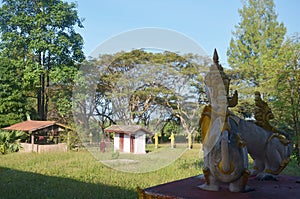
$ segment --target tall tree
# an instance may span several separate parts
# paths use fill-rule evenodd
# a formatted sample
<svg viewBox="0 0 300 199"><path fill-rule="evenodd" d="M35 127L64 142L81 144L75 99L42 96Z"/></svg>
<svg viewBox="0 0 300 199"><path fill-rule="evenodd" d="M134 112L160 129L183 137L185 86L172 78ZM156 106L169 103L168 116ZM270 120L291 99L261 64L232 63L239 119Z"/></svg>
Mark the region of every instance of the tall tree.
<svg viewBox="0 0 300 199"><path fill-rule="evenodd" d="M250 97L256 89L263 94L264 100L268 102L274 113L275 119L271 122L282 130L295 136L296 145L299 144L299 118L300 100L299 96L300 88L299 66L300 54L299 35L285 38L286 29L282 23L277 22L277 15L274 9L275 6L273 0L247 0L239 11L241 18L241 22L235 27L236 29L233 33L233 37L230 43L230 46L227 52L228 56L228 61L233 70L230 71L233 78L233 89L237 89L240 91L242 100L239 104L238 111L243 115L250 118L254 100ZM299 161L299 148L297 148Z"/></svg>
<svg viewBox="0 0 300 199"><path fill-rule="evenodd" d="M6 58L1 58L0 61L0 128L19 122L25 119L26 109L26 98L22 89L22 81L19 80L22 79L22 75L21 71L16 68L13 62Z"/></svg>
<svg viewBox="0 0 300 199"><path fill-rule="evenodd" d="M19 66L24 73L24 78L25 82L24 86L27 91L33 91L34 93L27 92L27 95L36 97L37 101L37 109L39 118L43 120L47 119L48 106L49 100L49 91L52 80L50 80L50 75L53 71L58 72L60 69L74 67L77 62L83 61L84 57L82 50L83 40L80 34L76 33L74 27L83 27L81 21L78 16L75 3L69 3L58 0L36 0L32 1L26 0L4 0L0 9L0 15L1 51L4 56L17 61Z"/></svg>
<svg viewBox="0 0 300 199"><path fill-rule="evenodd" d="M272 84L271 79L279 65L279 51L283 43L286 32L285 24L277 22L277 15L275 11L275 6L273 0L245 0L243 3L243 8L238 10L241 20L235 27L235 31L232 32L233 36L230 42L230 46L227 51L229 65L233 69L231 72L234 86L232 87L237 86L240 93L241 102L248 106L240 107L240 112L245 115L249 115L250 110L245 110L249 107L251 107L252 102L249 101L249 96L253 96L255 90L260 91L264 97L269 97L270 91L276 87Z"/></svg>
<svg viewBox="0 0 300 199"><path fill-rule="evenodd" d="M300 108L300 49L300 38L299 34L295 34L294 36L288 37L284 43L280 52L282 56L281 57L281 67L276 71L276 75L273 76L273 81L276 86L276 90L273 91L274 101L273 99L274 108L273 113L274 111L278 124L279 122L280 127L286 131L290 131L294 135L295 145L298 152L297 153L298 163L300 164L299 148L300 140L300 114L299 116Z"/></svg>
<svg viewBox="0 0 300 199"><path fill-rule="evenodd" d="M230 42L230 46L227 52L229 65L234 69L234 72L238 78L242 79L244 84L248 86L264 91L260 93L267 93L268 83L269 76L272 76L272 71L276 65L279 50L281 47L286 33L286 29L283 23L279 23L277 20L277 15L275 11L275 6L273 0L247 0L243 2L243 8L238 10L241 18L241 22L235 26L235 31L232 32L233 36Z"/></svg>

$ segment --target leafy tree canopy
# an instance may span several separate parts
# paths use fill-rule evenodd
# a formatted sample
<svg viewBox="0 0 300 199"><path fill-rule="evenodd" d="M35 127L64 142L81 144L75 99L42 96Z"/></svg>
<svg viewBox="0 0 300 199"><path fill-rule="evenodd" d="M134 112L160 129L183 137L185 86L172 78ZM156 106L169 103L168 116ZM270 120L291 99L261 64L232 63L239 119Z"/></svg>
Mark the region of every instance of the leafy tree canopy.
<svg viewBox="0 0 300 199"><path fill-rule="evenodd" d="M19 80L22 79L22 72L16 69L15 65L9 59L5 58L1 58L0 61L0 118L0 127L4 127L21 121L25 119L26 109L26 98L22 89L22 81Z"/></svg>
<svg viewBox="0 0 300 199"><path fill-rule="evenodd" d="M282 63L280 61L280 50L283 44L286 32L285 24L277 22L277 15L275 11L275 6L273 0L248 0L243 2L243 8L238 11L242 20L235 27L235 29L232 33L233 36L230 42L230 45L227 51L228 58L228 62L232 70L228 71L231 73L232 83L231 89L239 91L240 105L243 104L248 106L241 106L237 107L242 115L247 115L249 118L249 113L253 111L249 109L254 103L253 97L255 91L260 91L265 99L271 99L271 92L275 87L272 78Z"/></svg>
<svg viewBox="0 0 300 199"><path fill-rule="evenodd" d="M51 99L50 92L53 85L63 85L70 84L77 69L76 64L83 61L85 57L82 51L83 41L81 35L75 32L75 26L82 27L82 23L78 16L75 3L69 3L58 0L39 0L35 1L23 0L4 0L0 9L0 46L1 56L8 58L14 62L14 66L21 74L23 83L22 88L28 99L30 106L35 105L38 113L39 119L46 120L49 110L49 103L57 101ZM56 104L55 107L61 104Z"/></svg>
<svg viewBox="0 0 300 199"><path fill-rule="evenodd" d="M279 51L282 45L286 33L286 29L283 23L279 23L277 20L277 15L274 8L275 6L273 0L248 0L243 2L243 8L238 11L242 20L235 27L235 31L232 32L233 36L230 42L230 46L227 52L228 58L228 62L234 73L236 78L243 80L239 83L244 84L246 88L252 88L259 89L263 93L268 93L269 85L269 78L273 75L272 71L276 68L276 64L279 57ZM253 93L253 90L249 91Z"/></svg>
<svg viewBox="0 0 300 199"><path fill-rule="evenodd" d="M299 142L299 117L300 101L299 94L300 90L299 65L299 35L297 34L286 38L286 29L283 23L278 23L273 0L245 0L243 3L243 8L238 11L242 19L239 24L235 26L235 31L233 31L233 37L230 42L230 46L227 51L228 61L232 69L230 71L232 79L232 89L236 89L240 92L239 99L239 106L235 108L237 112L246 117L251 118L253 112L254 102L253 97L254 91L259 91L264 99L272 109L275 117L271 123L294 136L298 147ZM296 146L298 159L300 160L299 154L299 150Z"/></svg>
<svg viewBox="0 0 300 199"><path fill-rule="evenodd" d="M98 121L103 129L108 125L112 123L125 124L139 124L144 125L156 132L164 128L166 122L170 122L175 121L179 124L184 122L186 129L183 130L188 132L194 129L196 121L189 117L197 118L197 112L204 89L203 79L210 62L209 58L191 54L183 55L165 51L155 53L142 50L135 50L128 52L122 52L111 55L100 55L98 59L90 60L86 65L85 75L76 79L83 82L78 83L78 92L76 91L77 98L76 103L78 115L85 116L79 118L78 122L88 124L90 120ZM94 96L90 95L94 92Z"/></svg>

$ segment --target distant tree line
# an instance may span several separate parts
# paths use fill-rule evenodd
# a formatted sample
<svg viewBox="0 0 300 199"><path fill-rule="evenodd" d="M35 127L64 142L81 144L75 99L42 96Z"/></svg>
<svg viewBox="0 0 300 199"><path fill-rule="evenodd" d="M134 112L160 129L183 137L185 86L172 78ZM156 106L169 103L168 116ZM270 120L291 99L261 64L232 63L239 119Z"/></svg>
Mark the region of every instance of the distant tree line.
<svg viewBox="0 0 300 199"><path fill-rule="evenodd" d="M170 134L172 130L169 130L172 126L174 133L190 133L197 132L199 127L199 116L202 105L206 103L205 86L203 81L204 75L211 63L209 57L191 54L179 55L175 53L166 51L158 52L148 52L144 50L133 50L129 52L121 52L114 54L107 54L101 55L97 58L86 61L78 74L73 98L76 123L82 124L82 128L89 132L99 132L99 125L102 133L107 126L114 124L138 124L146 127L154 132L166 133ZM92 127L96 127L93 131Z"/></svg>

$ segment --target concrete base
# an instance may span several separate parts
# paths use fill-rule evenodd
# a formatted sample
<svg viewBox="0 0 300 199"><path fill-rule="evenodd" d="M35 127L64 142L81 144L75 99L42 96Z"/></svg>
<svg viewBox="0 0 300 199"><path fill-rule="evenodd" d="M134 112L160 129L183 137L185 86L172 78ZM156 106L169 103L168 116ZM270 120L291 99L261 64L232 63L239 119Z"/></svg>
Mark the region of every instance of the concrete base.
<svg viewBox="0 0 300 199"><path fill-rule="evenodd" d="M225 199L247 199L251 198L260 199L298 199L300 195L300 176L294 176L278 175L278 181L259 181L252 177L248 180L248 185L255 189L254 191L243 193L233 193L228 190L228 185L222 185L220 191L207 191L201 190L198 186L205 183L204 179L199 177L192 177L156 186L147 188L143 190L139 189L139 198L141 199L145 198L168 199L172 198L191 199L208 199L216 199L220 198Z"/></svg>
<svg viewBox="0 0 300 199"><path fill-rule="evenodd" d="M66 152L67 150L67 145L66 143L50 144L41 145L37 144L33 144L33 145L29 143L20 143L22 147L21 152L35 152L39 153L46 152Z"/></svg>

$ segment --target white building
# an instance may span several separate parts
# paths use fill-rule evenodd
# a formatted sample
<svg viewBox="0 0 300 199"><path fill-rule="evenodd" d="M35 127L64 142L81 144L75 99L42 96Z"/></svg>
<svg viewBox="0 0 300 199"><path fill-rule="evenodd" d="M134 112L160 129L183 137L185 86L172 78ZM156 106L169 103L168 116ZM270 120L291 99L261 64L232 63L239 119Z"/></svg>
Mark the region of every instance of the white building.
<svg viewBox="0 0 300 199"><path fill-rule="evenodd" d="M152 133L146 129L138 125L112 125L104 130L105 132L110 133L114 133L114 151L124 152L124 153L145 154L146 152L146 134L150 134L151 135Z"/></svg>

